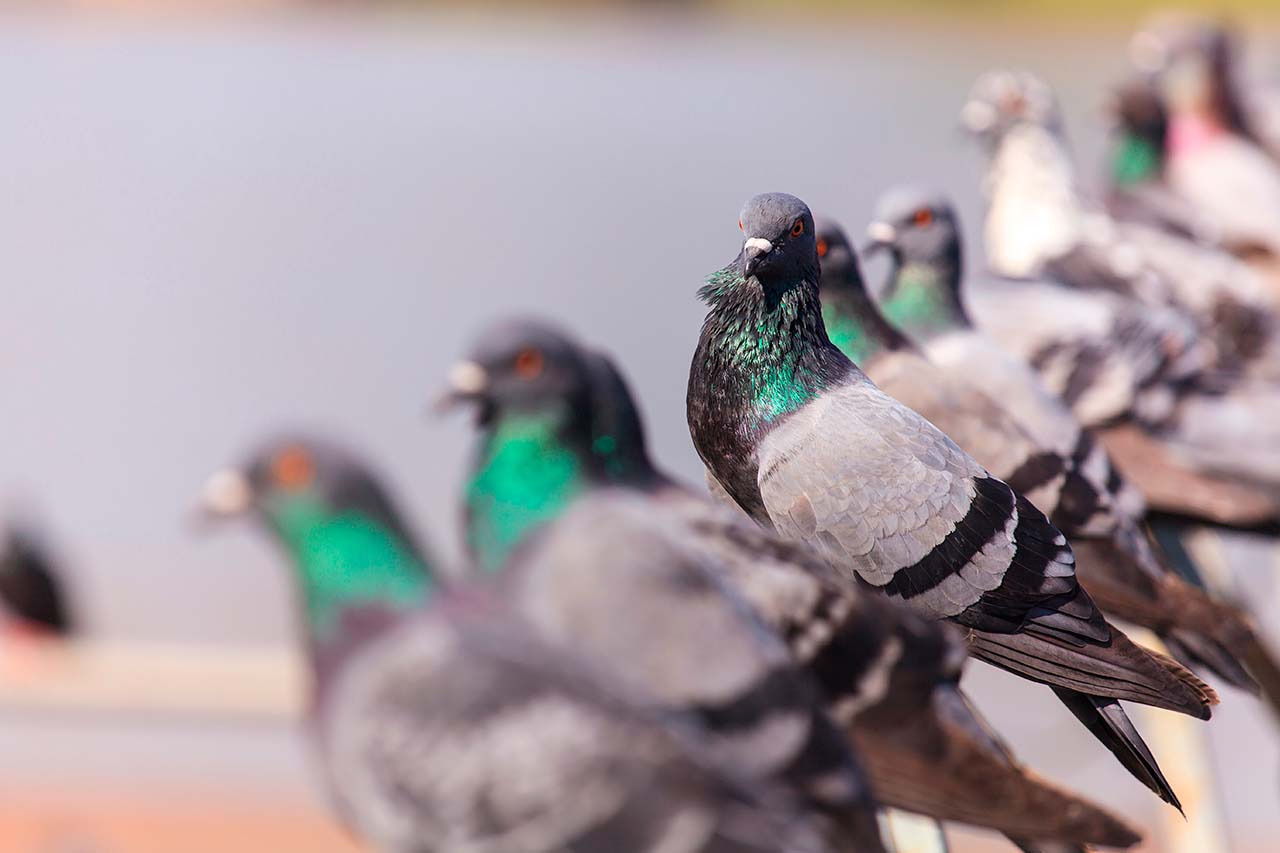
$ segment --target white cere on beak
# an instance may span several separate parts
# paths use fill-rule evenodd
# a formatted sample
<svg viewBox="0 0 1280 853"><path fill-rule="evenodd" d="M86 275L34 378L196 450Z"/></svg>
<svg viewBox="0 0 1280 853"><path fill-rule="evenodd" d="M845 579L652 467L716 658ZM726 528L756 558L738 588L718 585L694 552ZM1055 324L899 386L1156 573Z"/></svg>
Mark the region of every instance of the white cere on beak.
<svg viewBox="0 0 1280 853"><path fill-rule="evenodd" d="M757 237L751 237L746 240L744 244L744 249L756 249L763 253L769 253L773 248L772 242L766 239Z"/></svg>
<svg viewBox="0 0 1280 853"><path fill-rule="evenodd" d="M454 392L467 395L476 394L484 390L488 384L488 375L486 369L475 362L467 361L456 363L450 370L448 376L449 385Z"/></svg>
<svg viewBox="0 0 1280 853"><path fill-rule="evenodd" d="M234 515L243 512L249 508L253 499L253 491L248 479L243 472L235 469L224 469L214 473L206 483L201 495L201 505L207 512L217 515Z"/></svg>
<svg viewBox="0 0 1280 853"><path fill-rule="evenodd" d="M997 119L997 111L994 106L984 101L976 100L970 100L961 110L961 121L965 128L975 133L982 133L994 126Z"/></svg>
<svg viewBox="0 0 1280 853"><path fill-rule="evenodd" d="M880 221L876 221L869 224L867 228L867 235L873 242L890 244L896 241L897 234L896 229L889 223Z"/></svg>

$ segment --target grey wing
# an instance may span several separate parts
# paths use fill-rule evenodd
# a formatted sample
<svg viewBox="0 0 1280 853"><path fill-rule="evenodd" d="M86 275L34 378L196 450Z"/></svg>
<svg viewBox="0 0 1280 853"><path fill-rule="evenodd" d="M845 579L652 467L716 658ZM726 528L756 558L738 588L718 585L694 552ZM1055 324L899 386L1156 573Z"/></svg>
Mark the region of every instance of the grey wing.
<svg viewBox="0 0 1280 853"><path fill-rule="evenodd" d="M995 399L1032 435L1042 448L1070 455L1078 444L1081 427L1064 403L1049 390L1031 366L1003 348L984 333L974 330L966 330L939 336L926 344L926 354L931 361L955 380L969 382L978 381L982 390Z"/></svg>
<svg viewBox="0 0 1280 853"><path fill-rule="evenodd" d="M1077 418L1086 425L1109 422L1122 417L1136 417L1147 423L1158 423L1168 417L1177 392L1176 386L1212 366L1212 350L1189 318L1166 306L1145 306L1123 296L1098 291L1088 292L1037 281L993 280L972 291L969 300L983 329L1038 371L1047 386L1070 406Z"/></svg>
<svg viewBox="0 0 1280 853"><path fill-rule="evenodd" d="M823 807L837 807L852 816L869 814L866 787L846 742L827 717L815 682L797 669L786 646L714 569L714 556L670 523L649 498L609 491L584 500L542 535L519 563L509 568L512 603L543 637L570 648L589 650L592 660L622 681L631 691L663 706L695 712L715 735L711 751L754 778L785 778Z"/></svg>
<svg viewBox="0 0 1280 853"><path fill-rule="evenodd" d="M476 851L666 849L666 843L681 851L791 849L817 849L816 837L787 803L764 796L711 768L679 725L641 713L610 692L589 672L537 651L537 643L524 635L511 655L493 654L495 644L462 639L448 625L423 621L366 655L342 684L329 721L326 756L339 801L359 833L382 849L401 851L466 849ZM508 633L500 642L509 651L514 643Z"/></svg>
<svg viewBox="0 0 1280 853"><path fill-rule="evenodd" d="M897 352L876 360L868 371L868 375L882 391L917 412L936 426L994 475L1006 480L1042 451L1035 439L999 404L976 385L939 368L921 356L911 352ZM1044 506L1032 495L1027 495L1039 506ZM1060 456L1062 469L1066 467L1066 460ZM1052 475L1060 478L1061 470Z"/></svg>
<svg viewBox="0 0 1280 853"><path fill-rule="evenodd" d="M949 618L981 630L1016 631L1029 619L1086 636L1108 636L1104 623L1075 581L1073 556L1063 536L1036 509L987 472L928 421L864 381L825 394L775 429L759 446L761 495L778 531L786 537L812 542L832 564L858 572L862 579L935 618ZM1069 616L1059 606L1079 601Z"/></svg>
<svg viewBox="0 0 1280 853"><path fill-rule="evenodd" d="M664 499L664 507L671 513L672 523L685 526L702 545L713 553L717 571L788 645L794 658L816 677L837 721L847 722L852 716L881 703L910 707L925 704L938 682L957 679L965 656L963 641L947 629L866 590L802 543L790 541L686 493Z"/></svg>

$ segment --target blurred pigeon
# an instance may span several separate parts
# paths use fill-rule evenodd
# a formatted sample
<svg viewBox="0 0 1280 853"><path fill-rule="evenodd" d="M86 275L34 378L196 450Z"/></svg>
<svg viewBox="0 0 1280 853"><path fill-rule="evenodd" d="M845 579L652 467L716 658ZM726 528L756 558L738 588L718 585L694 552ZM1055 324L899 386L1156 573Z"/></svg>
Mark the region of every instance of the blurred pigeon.
<svg viewBox="0 0 1280 853"><path fill-rule="evenodd" d="M1250 374L1268 377L1280 376L1280 347L1274 314L1277 298L1263 276L1234 257L1155 227L1135 222L1118 222L1088 201L1079 187L1052 92L1042 80L1026 73L991 72L978 79L961 115L967 127L984 142L991 157L983 184L988 201L984 236L989 264L997 273L1014 278L1046 277L1083 290L1113 290L1150 305L1172 305L1192 315L1215 346L1215 367L1227 380Z"/></svg>
<svg viewBox="0 0 1280 853"><path fill-rule="evenodd" d="M18 524L10 524L6 532L3 548L0 552L0 618L7 613L21 630L67 637L75 630L75 623L57 567L47 550L33 532Z"/></svg>
<svg viewBox="0 0 1280 853"><path fill-rule="evenodd" d="M701 724L694 718L646 711L615 684L573 657L552 651L479 589L446 594L378 483L361 462L334 444L292 438L263 447L244 470L226 470L212 477L204 495L206 510L218 516L251 512L272 532L296 566L315 669L312 722L338 811L358 834L381 849L400 851L475 849L819 851L827 848L781 794L729 777L701 750Z"/></svg>
<svg viewBox="0 0 1280 853"><path fill-rule="evenodd" d="M1280 95L1242 78L1241 55L1237 33L1225 22L1179 12L1157 14L1146 20L1130 40L1129 59L1135 69L1145 75L1168 73L1183 58L1194 55L1202 64L1203 106L1216 124L1274 153L1280 152L1280 126L1274 119Z"/></svg>
<svg viewBox="0 0 1280 853"><path fill-rule="evenodd" d="M606 355L588 352L548 327L530 326L522 337L507 330L487 337L511 341L508 362L518 353L542 348L548 338L557 338L552 350L576 356L587 367L581 379L589 382L590 444L578 442L578 453L599 456L591 488L640 496L649 523L659 523L663 537L677 537L741 598L789 645L793 659L808 669L822 687L832 718L853 735L877 799L886 805L1003 830L1018 837L1067 839L1127 847L1138 836L1102 811L1038 780L1016 764L973 715L956 688L965 649L952 632L878 596L870 596L802 545L784 540L672 480L654 466L648 454L638 410L622 376ZM583 528L592 532L570 535L560 528L561 541L580 549L582 539L598 537L610 519L605 515ZM480 366L487 376L500 376L504 369L499 358ZM573 393L568 382L546 390L563 398ZM621 550L617 538L605 540L614 551Z"/></svg>
<svg viewBox="0 0 1280 853"><path fill-rule="evenodd" d="M998 421L976 422L944 398L916 408L992 470L1026 495L1071 541L1077 558L1077 576L1106 613L1148 627L1160 634L1177 658L1190 666L1207 668L1231 684L1254 691L1258 687L1239 662L1264 649L1244 614L1209 598L1202 589L1183 580L1157 553L1144 530L1145 505L1140 495L1128 485L1089 431L1080 427L1066 407L1042 386L1033 370L1006 353L970 322L961 293L960 243L951 205L934 194L904 187L885 194L877 206L875 223L868 230L880 236L877 246L892 253L890 280L884 291L884 310L933 362L926 370L913 369L893 385L879 384L891 396L901 387L909 404L925 395L911 386L941 384L960 389L966 397L986 398L970 386L975 379L998 400L1016 423L1012 429ZM831 276L824 265L823 300L833 289L864 290L855 265L846 276ZM872 363L867 374L878 380ZM1038 426L1023 430L1024 422Z"/></svg>
<svg viewBox="0 0 1280 853"><path fill-rule="evenodd" d="M1140 71L1151 79L1164 116L1164 133L1161 140L1162 173L1168 188L1216 225L1224 243L1247 252L1251 247L1275 255L1280 249L1280 164L1274 156L1280 149L1267 151L1235 82L1233 38L1225 26L1168 18L1145 27L1131 42L1131 56Z"/></svg>
<svg viewBox="0 0 1280 853"><path fill-rule="evenodd" d="M653 697L659 708L696 712L715 735L712 751L753 778L786 781L839 824L841 836L858 849L880 849L873 800L845 736L826 713L818 683L795 665L787 648L714 569L714 555L633 493L608 488L605 476L608 447L592 440L591 371L579 349L563 334L542 325L518 321L484 331L471 355L451 371L451 400L475 406L479 413L479 445L466 491L468 545L486 569L499 571L503 597L543 638L584 655L638 694Z"/></svg>
<svg viewBox="0 0 1280 853"><path fill-rule="evenodd" d="M932 617L949 619L967 628L971 654L1010 671L1047 684L1136 777L1171 804L1178 801L1117 700L1128 699L1208 719L1214 692L1173 660L1144 651L1108 623L1076 581L1072 551L1064 538L1032 504L994 477L921 416L881 392L827 338L816 287L819 266L812 215L800 199L775 192L748 201L740 220L746 238L739 258L711 277L700 293L709 309L693 359L687 399L689 424L696 448L711 474L746 513L788 538L810 542L834 565Z"/></svg>

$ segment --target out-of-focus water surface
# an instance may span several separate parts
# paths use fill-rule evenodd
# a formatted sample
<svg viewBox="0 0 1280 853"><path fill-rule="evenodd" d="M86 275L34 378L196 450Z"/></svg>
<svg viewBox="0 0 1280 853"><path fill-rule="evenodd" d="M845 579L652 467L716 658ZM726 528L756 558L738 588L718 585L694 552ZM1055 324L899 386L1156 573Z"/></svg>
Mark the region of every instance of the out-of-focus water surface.
<svg viewBox="0 0 1280 853"><path fill-rule="evenodd" d="M295 426L338 435L361 447L393 481L413 520L446 554L456 554L456 494L469 443L466 423L428 418L424 406L479 325L498 316L529 312L554 319L617 354L639 392L658 458L691 479L699 475L683 418L685 375L703 311L693 295L702 278L737 253L739 205L757 191L789 190L859 231L879 190L904 178L939 185L955 195L975 237L980 154L957 131L956 115L972 78L994 64L1034 68L1057 85L1088 179L1096 174L1105 84L1122 72L1125 32L826 24L812 32L799 21L634 18L572 23L501 18L243 23L93 23L25 17L0 24L0 289L0 497L34 502L62 545L92 631L104 637L260 644L292 639L289 585L273 551L247 528L193 537L185 515L204 476L268 432ZM980 702L1032 763L1142 817L1158 806L1069 721L1047 692L974 668ZM1212 729L1229 817L1242 846L1276 828L1276 743L1255 705L1231 693ZM261 751L259 737L207 731L201 767L220 779L262 764L301 787L302 766L283 732ZM86 753L109 768L137 754L130 733L50 758L31 723L0 735L0 748L42 773L69 772ZM138 760L178 775L184 765L176 747ZM1275 601L1265 563L1249 581Z"/></svg>

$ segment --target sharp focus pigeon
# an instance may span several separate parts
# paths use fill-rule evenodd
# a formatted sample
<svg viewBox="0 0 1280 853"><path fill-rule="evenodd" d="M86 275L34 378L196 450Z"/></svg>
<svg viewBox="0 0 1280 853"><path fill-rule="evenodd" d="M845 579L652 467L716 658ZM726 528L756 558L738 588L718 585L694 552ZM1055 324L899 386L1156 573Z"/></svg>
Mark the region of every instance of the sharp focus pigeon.
<svg viewBox="0 0 1280 853"><path fill-rule="evenodd" d="M1014 837L1079 841L1124 847L1137 836L1097 808L1045 785L1018 765L972 713L956 687L964 649L949 630L879 596L869 596L802 544L785 540L694 493L655 468L647 452L638 412L620 373L606 356L593 354L593 443L610 447L610 481L645 497L670 525L679 527L709 548L731 584L789 644L794 657L816 675L828 699L834 719L851 728L878 799L885 804L936 817L1000 829Z"/></svg>
<svg viewBox="0 0 1280 853"><path fill-rule="evenodd" d="M948 619L967 628L971 653L1010 671L1047 684L1140 780L1172 804L1178 801L1117 700L1128 699L1208 719L1216 695L1176 661L1142 650L1106 621L1075 578L1074 557L1065 537L1029 502L993 476L922 416L884 394L827 338L817 290L819 267L812 214L799 198L777 193L753 197L740 216L745 239L739 258L711 277L700 293L709 308L692 362L687 402L689 424L696 449L713 477L746 513L786 537L812 543L830 563L932 617Z"/></svg>
<svg viewBox="0 0 1280 853"><path fill-rule="evenodd" d="M315 674L311 720L337 809L354 831L380 849L396 851L535 850L823 851L829 849L784 794L726 775L701 748L702 726L693 717L652 713L605 676L573 657L552 651L479 589L445 593L378 482L354 456L329 443L293 438L265 446L243 470L225 470L209 480L204 503L216 516L252 512L270 529L296 567Z"/></svg>

